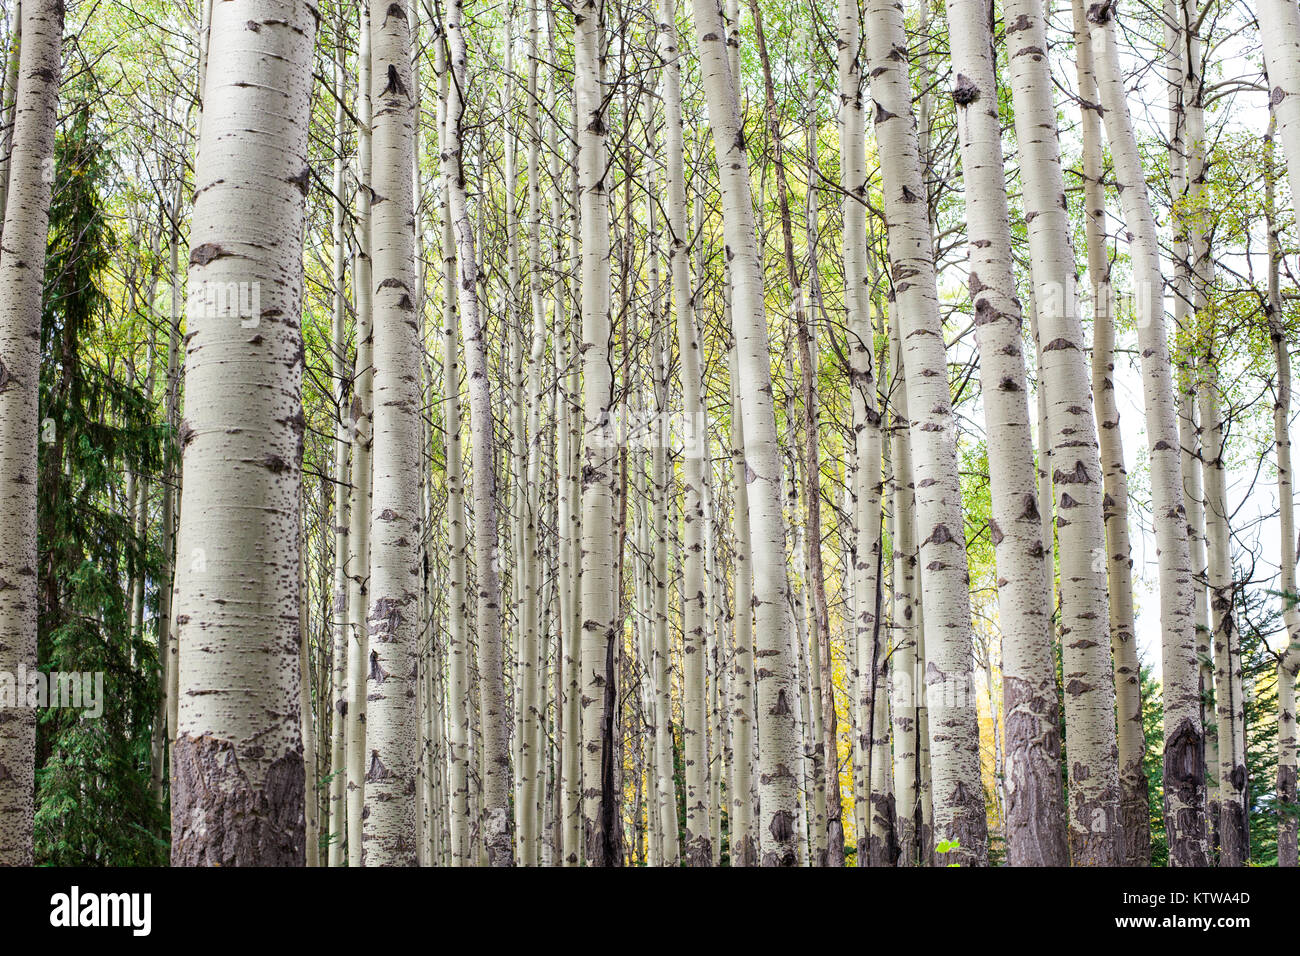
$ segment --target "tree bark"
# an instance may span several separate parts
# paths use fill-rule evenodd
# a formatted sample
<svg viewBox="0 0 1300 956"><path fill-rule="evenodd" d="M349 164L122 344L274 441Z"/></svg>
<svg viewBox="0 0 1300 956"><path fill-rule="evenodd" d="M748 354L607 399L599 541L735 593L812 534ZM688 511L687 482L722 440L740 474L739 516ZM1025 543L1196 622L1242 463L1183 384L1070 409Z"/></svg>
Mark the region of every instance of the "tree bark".
<svg viewBox="0 0 1300 956"><path fill-rule="evenodd" d="M1266 211L1269 255L1267 316L1277 375L1274 402L1274 436L1277 458L1280 537L1280 589L1287 643L1278 661L1278 762L1276 780L1279 807L1278 830L1278 866L1297 867L1297 803L1296 682L1300 667L1300 599L1296 579L1296 531L1291 444L1289 430L1291 410L1291 371L1290 346L1282 324L1282 304L1279 279L1281 255L1277 232L1273 150L1271 122L1266 141Z"/></svg>
<svg viewBox="0 0 1300 956"><path fill-rule="evenodd" d="M1128 484L1114 383L1115 330L1109 259L1104 228L1106 211L1100 113L1096 81L1092 66L1091 37L1083 11L1083 0L1072 0L1078 90L1082 103L1081 118L1083 153L1084 227L1093 306L1092 388L1103 477L1103 518L1106 534L1110 645L1114 667L1117 708L1117 737L1120 796L1120 865L1147 866L1150 861L1150 813L1147 778L1143 767L1146 745L1142 716L1140 665L1134 630L1131 550L1128 523Z"/></svg>
<svg viewBox="0 0 1300 956"><path fill-rule="evenodd" d="M926 628L926 693L930 719L935 839L958 843L947 859L966 865L987 864L987 829L979 762L979 733L972 673L971 620L954 421L938 305L935 269L910 89L902 11L887 0L869 0L867 54L871 73L877 147L880 155L890 268L907 373L906 380L914 459L920 563L927 571L922 600Z"/></svg>
<svg viewBox="0 0 1300 956"><path fill-rule="evenodd" d="M28 705L26 677L37 669L37 506L36 489L42 295L51 190L64 11L61 0L29 0L21 6L21 43L11 149L7 171L7 203L3 211L5 244L0 256L0 525L6 529L0 541L0 671L12 680L15 700L0 700L0 865L32 866L33 834L36 711Z"/></svg>
<svg viewBox="0 0 1300 956"><path fill-rule="evenodd" d="M446 25L450 76L445 141L441 157L444 180L448 185L451 216L457 243L460 309L469 384L475 555L477 580L479 728L482 744L482 797L480 830L488 861L493 866L513 866L514 858L511 829L508 723L510 719L504 691L501 597L498 562L498 494L494 460L492 404L483 327L478 296L479 277L473 227L468 210L462 132L467 90L467 51L462 27L463 12L461 0L454 0L448 7Z"/></svg>
<svg viewBox="0 0 1300 956"><path fill-rule="evenodd" d="M372 44L371 97L373 107L372 256L374 275L374 428L372 452L373 481L370 534L371 558L368 614L366 783L362 849L363 865L414 866L417 860L416 791L417 751L415 693L419 629L421 510L420 326L417 319L414 256L414 197L411 171L414 146L415 100L410 54L411 31L405 7L395 2L370 20Z"/></svg>
<svg viewBox="0 0 1300 956"><path fill-rule="evenodd" d="M966 198L970 262L969 287L975 316L991 490L990 534L995 548L1002 655L1003 723L1005 730L1005 825L1008 864L1019 866L1063 866L1069 863L1061 782L1059 721L1051 613L1051 595L1039 514L1025 362L1021 344L1023 320L1012 268L1011 233L1002 150L990 7L982 0L948 0L954 87ZM1084 391L1083 409L1088 406L1080 352L1068 382ZM1039 160L1023 141L1027 196L1033 184L1027 167ZM1038 216L1030 226L1031 243Z"/></svg>
<svg viewBox="0 0 1300 956"><path fill-rule="evenodd" d="M370 573L370 542L372 499L373 390L373 272L371 254L372 159L371 40L369 1L363 0L359 8L357 115L357 176L356 247L354 251L354 288L356 316L356 353L353 377L353 397L350 415L352 442L351 488L349 502L348 617L351 636L348 652L348 704L346 728L348 866L362 866L363 818L366 766L367 667L368 645L366 621Z"/></svg>
<svg viewBox="0 0 1300 956"><path fill-rule="evenodd" d="M1044 436L1056 498L1049 506L1055 511L1060 567L1061 646L1068 758L1069 850L1075 865L1113 866L1119 862L1119 786L1115 721L1115 694L1109 650L1102 474L1078 300L1049 67L1041 0L1010 0L1006 7L1012 88L1030 244L1031 269L1040 344L1040 388L1045 390L1048 433Z"/></svg>
<svg viewBox="0 0 1300 956"><path fill-rule="evenodd" d="M1141 351L1153 503L1158 547L1162 633L1162 674L1164 709L1164 744L1165 819L1172 866L1203 866L1208 862L1204 750L1192 609L1192 583L1181 477L1181 464L1171 365L1164 321L1158 239L1132 121L1127 105L1114 25L1114 0L1100 0L1088 9L1099 95L1126 223L1133 234L1133 268L1138 338Z"/></svg>
<svg viewBox="0 0 1300 956"><path fill-rule="evenodd" d="M182 694L172 769L172 865L304 865L304 757L299 712L299 498L302 451L302 242L307 184L307 124L317 12L303 0L235 0L214 10L209 53L222 69L209 77L195 179L196 196L190 242L186 418L180 425L184 489L179 530L176 620Z"/></svg>
<svg viewBox="0 0 1300 956"><path fill-rule="evenodd" d="M740 116L739 95L729 62L722 15L716 0L693 0L702 69L722 193L724 233L734 290L732 317L744 433L744 469L736 478L748 484L755 615L755 668L759 749L760 859L763 866L794 866L797 862L795 818L800 811L798 791L798 746L794 709L797 701L789 652L791 626L780 486L781 470L773 402L764 290L754 217L749 164Z"/></svg>

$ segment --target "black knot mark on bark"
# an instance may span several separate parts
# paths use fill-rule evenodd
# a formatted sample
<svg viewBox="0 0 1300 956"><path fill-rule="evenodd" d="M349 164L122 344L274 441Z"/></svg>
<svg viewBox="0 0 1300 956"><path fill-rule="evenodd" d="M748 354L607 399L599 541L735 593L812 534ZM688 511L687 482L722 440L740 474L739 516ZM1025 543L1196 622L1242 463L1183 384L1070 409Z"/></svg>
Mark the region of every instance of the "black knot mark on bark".
<svg viewBox="0 0 1300 956"><path fill-rule="evenodd" d="M942 524L936 525L931 535L924 543L940 545L955 542L956 540L947 527Z"/></svg>
<svg viewBox="0 0 1300 956"><path fill-rule="evenodd" d="M310 167L305 167L297 174L287 178L286 182L297 187L305 198L308 194L308 189L310 178Z"/></svg>
<svg viewBox="0 0 1300 956"><path fill-rule="evenodd" d="M784 688L778 691L777 700L771 710L772 716L786 716L790 715L791 711Z"/></svg>
<svg viewBox="0 0 1300 956"><path fill-rule="evenodd" d="M995 321L1000 317L1000 314L988 299L981 297L976 304L974 320L976 326L982 326ZM978 281L977 277L972 274L972 282Z"/></svg>
<svg viewBox="0 0 1300 956"><path fill-rule="evenodd" d="M195 438L196 432L187 419L182 419L179 425L177 435L178 441L182 449L188 446Z"/></svg>
<svg viewBox="0 0 1300 956"><path fill-rule="evenodd" d="M954 101L958 106L965 107L979 99L980 92L977 86L965 75L959 73L952 93Z"/></svg>
<svg viewBox="0 0 1300 956"><path fill-rule="evenodd" d="M282 474L290 470L290 465L284 459L277 455L271 454L267 454L260 460L256 462L266 468L274 474Z"/></svg>
<svg viewBox="0 0 1300 956"><path fill-rule="evenodd" d="M378 664L377 652L372 651L370 656L369 679L381 683L390 675Z"/></svg>
<svg viewBox="0 0 1300 956"><path fill-rule="evenodd" d="M395 65L390 64L387 69L387 79L386 84L380 95L382 97L392 94L407 97L408 93L406 87L403 83Z"/></svg>
<svg viewBox="0 0 1300 956"><path fill-rule="evenodd" d="M189 265L205 266L218 259L235 255L214 243L204 243L194 248L191 252L189 260Z"/></svg>
<svg viewBox="0 0 1300 956"><path fill-rule="evenodd" d="M1066 471L1059 469L1053 472L1053 481L1057 484L1082 484L1090 482L1090 478L1086 468L1082 461L1077 461L1073 471Z"/></svg>
<svg viewBox="0 0 1300 956"><path fill-rule="evenodd" d="M1275 107L1282 102L1286 95L1285 91L1279 86L1277 86L1272 89L1269 100L1270 106Z"/></svg>
<svg viewBox="0 0 1300 956"><path fill-rule="evenodd" d="M990 537L995 547L1001 544L1004 539L1004 535L996 521L992 519L989 521Z"/></svg>
<svg viewBox="0 0 1300 956"><path fill-rule="evenodd" d="M769 831L775 841L783 843L791 839L793 835L793 816L789 811L779 810L773 813L769 826Z"/></svg>
<svg viewBox="0 0 1300 956"><path fill-rule="evenodd" d="M368 783L386 780L391 778L392 774L384 765L379 757L378 751L372 751L370 763L365 778Z"/></svg>
<svg viewBox="0 0 1300 956"><path fill-rule="evenodd" d="M1103 25L1109 22L1112 18L1114 10L1114 4L1113 0L1103 0L1103 2L1091 4L1088 8L1086 18L1089 22L1099 25Z"/></svg>
<svg viewBox="0 0 1300 956"><path fill-rule="evenodd" d="M873 100L875 111L874 121L879 124L896 117L897 115L887 110L877 101Z"/></svg>

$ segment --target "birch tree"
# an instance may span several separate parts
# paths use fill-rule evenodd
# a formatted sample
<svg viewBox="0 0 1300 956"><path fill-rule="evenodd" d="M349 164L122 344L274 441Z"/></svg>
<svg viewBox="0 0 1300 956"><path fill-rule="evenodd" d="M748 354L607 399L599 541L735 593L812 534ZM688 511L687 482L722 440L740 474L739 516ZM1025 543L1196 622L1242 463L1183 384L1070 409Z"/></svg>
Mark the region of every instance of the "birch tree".
<svg viewBox="0 0 1300 956"><path fill-rule="evenodd" d="M1113 0L1091 4L1088 13L1102 116L1110 146L1126 224L1133 235L1133 279L1139 346L1142 352L1143 388L1159 564L1164 720L1165 818L1172 865L1204 866L1208 859L1204 762L1204 730L1201 719L1192 613L1190 555L1181 482L1180 449L1173 392L1173 380L1161 298L1163 289L1157 233L1125 91L1116 40Z"/></svg>
<svg viewBox="0 0 1300 956"><path fill-rule="evenodd" d="M1142 719L1140 668L1135 637L1131 547L1128 520L1129 493L1115 383L1115 329L1110 262L1104 228L1106 211L1101 123L1097 108L1081 109L1082 164L1087 262L1093 305L1092 389L1103 478L1103 517L1106 535L1109 624L1117 706L1117 739L1120 792L1121 839L1120 862L1124 865L1148 865L1150 858L1150 813L1147 778L1143 766L1146 744ZM1088 104L1097 104L1097 87L1092 65L1091 39L1081 0L1072 0L1076 68L1079 96Z"/></svg>
<svg viewBox="0 0 1300 956"><path fill-rule="evenodd" d="M1278 286L1278 253L1276 227L1270 223L1270 336L1273 342L1278 381L1276 389L1274 423L1281 511L1281 582L1287 642L1278 662L1278 705L1279 711L1277 784L1279 800L1293 805L1297 803L1296 772L1296 683L1300 668L1300 613L1297 609L1295 526L1289 434L1290 362L1287 343L1280 324L1281 298ZM1300 216L1300 11L1287 0L1260 0L1256 6L1268 80L1272 123L1269 140L1276 136L1282 143L1293 205ZM1279 865L1297 866L1297 823L1294 815L1285 814L1280 818L1278 842ZM1267 178L1271 210L1273 190L1272 175Z"/></svg>
<svg viewBox="0 0 1300 956"><path fill-rule="evenodd" d="M479 726L482 742L482 817L479 824L489 863L494 866L511 866L514 862L509 803L510 785L507 724L510 718L506 705L503 671L504 662L498 554L498 501L494 456L492 403L483 326L478 295L479 278L473 224L468 211L462 127L466 101L467 63L462 4L456 0L448 6L445 28L448 48L449 80L446 125L441 152L442 171L449 198L450 215L456 240L460 314L466 357L472 442L472 485L477 591Z"/></svg>
<svg viewBox="0 0 1300 956"><path fill-rule="evenodd" d="M370 580L368 616L366 787L362 856L367 865L415 865L417 842L415 811L416 737L415 694L421 526L420 326L417 320L414 255L414 201L411 171L414 147L415 104L410 55L411 29L404 6L391 3L381 17L372 16L373 191L374 347L374 418Z"/></svg>
<svg viewBox="0 0 1300 956"><path fill-rule="evenodd" d="M1119 789L1114 714L1114 689L1109 654L1102 474L1089 386L1069 230L1042 11L1039 0L1012 0L1007 7L1012 88L1021 165L1040 344L1040 379L1046 395L1049 457L1056 500L1052 502L1059 544L1062 653L1069 768L1069 837L1072 860L1077 864L1106 866L1118 863Z"/></svg>
<svg viewBox="0 0 1300 956"><path fill-rule="evenodd" d="M952 862L978 866L987 863L987 828L979 769L979 735L972 679L971 618L953 415L938 307L936 279L915 120L912 110L902 10L885 0L870 0L867 7L867 52L888 239L889 265L906 369L906 385L914 461L916 514L920 565L927 570L922 599L926 637L926 694L929 713L935 838L959 843Z"/></svg>
<svg viewBox="0 0 1300 956"><path fill-rule="evenodd" d="M177 547L176 620L182 690L172 772L172 861L174 865L304 865L303 744L299 714L285 703L299 699L298 529L302 447L302 230L309 173L306 163L308 113L317 10L303 0L235 0L213 10L208 53L221 68L208 77L195 178L196 197L191 228L186 366L187 410L179 434L183 457L183 494Z"/></svg>
<svg viewBox="0 0 1300 956"><path fill-rule="evenodd" d="M957 105L971 262L969 282L977 332L992 495L990 530L998 567L999 616L1002 626L1002 673L1005 728L1008 862L1014 865L1064 866L1068 859L1061 792L1059 724L1048 583L1030 429L1027 376L1021 343L1022 317L1012 270L1011 233L1005 183L991 25L987 7L971 0L948 0L954 80L953 97Z"/></svg>
<svg viewBox="0 0 1300 956"><path fill-rule="evenodd" d="M6 203L3 212L5 245L0 254L0 521L7 530L0 544L0 670L6 676L13 699L0 701L0 865L29 866L33 861L33 800L37 714L28 701L27 675L35 675L37 663L37 604L36 600L37 522L36 482L42 286L49 214L64 13L61 0L27 0L20 10L21 37L11 145L7 161Z"/></svg>
<svg viewBox="0 0 1300 956"><path fill-rule="evenodd" d="M716 0L693 0L696 29L722 195L724 232L733 284L732 325L740 387L745 459L742 477L748 487L755 626L755 678L757 698L760 860L763 866L795 866L795 817L801 811L796 777L798 742L793 708L797 699L789 653L791 627L780 485L781 470L772 393L764 291L754 219L749 163L740 119L739 96L728 59L722 14Z"/></svg>
<svg viewBox="0 0 1300 956"><path fill-rule="evenodd" d="M607 99L601 86L604 34L603 14L597 4L588 0L575 11L575 105L578 142L577 161L581 232L581 332L583 423L582 466L581 598L582 810L583 841L589 865L613 865L610 805L615 795L606 789L602 768L608 757L601 751L609 737L605 723L606 697L612 690L617 609L615 605L614 505L618 480L618 447L613 435L613 358L610 353L609 202L606 178Z"/></svg>
<svg viewBox="0 0 1300 956"><path fill-rule="evenodd" d="M687 603L684 609L683 632L689 639L704 633L704 537L713 530L704 526L703 500L708 437L702 392L702 364L690 277L689 238L687 230L679 36L677 31L675 0L660 0L657 30L664 63L661 73L665 116L665 157L668 241L667 262L679 350L685 419L684 540ZM654 655L656 702L655 771L659 825L664 837L664 864L675 865L678 853L677 816L669 721L671 713L667 629L656 632ZM751 866L755 861L749 820L741 808L733 832L733 860ZM695 643L696 654L702 658L704 648ZM737 783L748 793L747 780Z"/></svg>

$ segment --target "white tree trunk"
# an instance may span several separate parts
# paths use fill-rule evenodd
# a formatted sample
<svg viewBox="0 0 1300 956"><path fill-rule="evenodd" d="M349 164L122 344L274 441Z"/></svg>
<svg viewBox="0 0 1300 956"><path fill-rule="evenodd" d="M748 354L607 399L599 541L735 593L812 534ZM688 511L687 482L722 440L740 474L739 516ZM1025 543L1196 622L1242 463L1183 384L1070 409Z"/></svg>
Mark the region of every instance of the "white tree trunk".
<svg viewBox="0 0 1300 956"><path fill-rule="evenodd" d="M1172 865L1201 866L1208 861L1205 794L1204 747L1193 622L1192 580L1181 479L1180 450L1171 366L1162 303L1163 288L1158 238L1132 121L1127 105L1113 16L1113 0L1103 0L1088 7L1099 96L1126 223L1134 237L1132 249L1138 340L1141 351L1153 505L1159 558L1164 716L1165 817Z"/></svg>
<svg viewBox="0 0 1300 956"><path fill-rule="evenodd" d="M195 178L196 196L191 232L186 366L187 414L178 431L184 456L176 602L181 694L172 778L172 865L302 865L304 861L303 741L299 717L299 504L302 446L302 238L308 180L307 136L317 11L303 0L235 0L214 10L210 42L211 58L222 67L209 76Z"/></svg>
<svg viewBox="0 0 1300 956"><path fill-rule="evenodd" d="M754 218L749 166L740 117L739 97L729 63L722 16L716 0L693 0L702 70L722 191L724 230L734 288L732 323L736 349L745 444L744 470L736 479L748 483L755 615L755 669L759 747L760 857L763 866L796 865L795 818L799 812L798 745L795 717L797 694L789 651L791 626L781 501L781 469L773 402L763 281Z"/></svg>
<svg viewBox="0 0 1300 956"><path fill-rule="evenodd" d="M366 769L367 597L369 588L373 418L373 273L371 257L371 188L372 162L371 39L369 2L364 0L360 6L359 28L357 110L358 136L356 174L358 179L353 281L356 315L356 352L353 380L353 399L350 413L353 447L349 509L348 616L351 633L348 654L348 705L346 730L348 866L362 866L362 827Z"/></svg>
<svg viewBox="0 0 1300 956"><path fill-rule="evenodd" d="M332 275L333 313L332 336L333 363L338 414L333 460L334 500L334 566L331 628L332 640L332 722L328 832L329 836L328 866L343 866L346 828L346 766L347 662L349 635L347 618L348 502L348 473L350 458L351 431L347 419L347 400L350 391L346 323L345 168L344 144L345 128L345 87L343 62L335 62L335 120L332 236L333 242Z"/></svg>
<svg viewBox="0 0 1300 956"><path fill-rule="evenodd" d="M582 716L583 840L588 865L614 865L609 848L616 838L606 811L615 794L607 792L602 768L608 756L601 751L608 736L604 722L616 637L621 629L614 604L617 531L614 512L618 483L618 441L612 416L614 383L610 345L610 234L606 147L607 126L606 97L600 81L604 38L604 17L594 0L584 0L575 13L575 105L578 133L578 167L581 238L581 330L583 430L582 458L581 607L582 634L580 659Z"/></svg>
<svg viewBox="0 0 1300 956"><path fill-rule="evenodd" d="M911 426L920 564L928 570L922 595L927 636L926 687L930 720L935 839L959 842L948 860L969 866L987 863L987 831L979 761L979 732L972 672L971 621L956 445L956 427L952 411L925 192L909 81L902 11L887 0L869 0L867 48L875 110L876 141L880 155L890 266L902 343Z"/></svg>
<svg viewBox="0 0 1300 956"><path fill-rule="evenodd" d="M445 143L442 149L442 174L447 185L458 253L459 299L469 381L476 568L478 583L477 607L478 635L479 726L482 742L482 816L479 829L490 865L509 866L514 863L509 802L510 790L508 728L509 717L504 690L501 597L498 561L498 506L494 459L492 404L483 327L478 296L478 274L473 227L468 211L461 126L464 114L467 76L467 54L462 25L463 10L460 0L449 4L446 24L450 67Z"/></svg>
<svg viewBox="0 0 1300 956"><path fill-rule="evenodd" d="M417 752L415 690L419 617L421 520L420 481L422 466L419 382L421 349L414 261L414 197L411 171L414 142L415 103L410 54L411 30L404 6L390 3L382 17L371 16L372 59L373 151L371 240L374 290L374 429L372 449L373 488L370 521L370 579L368 615L366 783L362 854L364 865L415 866L418 841L415 807Z"/></svg>
<svg viewBox="0 0 1300 956"><path fill-rule="evenodd" d="M1056 498L1049 506L1057 513L1056 532L1060 548L1060 596L1064 698L1068 739L1069 847L1075 865L1113 866L1119 862L1119 785L1114 711L1115 697L1109 649L1102 475L1077 292L1049 67L1041 0L1008 0L1005 11L1011 50L1010 64L1040 346L1040 387L1045 390L1048 432L1042 439L1049 456Z"/></svg>
<svg viewBox="0 0 1300 956"><path fill-rule="evenodd" d="M1150 847L1148 786L1143 766L1146 744L1143 728L1140 671L1134 628L1134 611L1128 518L1128 487L1113 376L1115 333L1110 280L1110 264L1105 235L1105 197L1100 116L1092 106L1082 109L1084 224L1093 306L1092 386L1103 476L1103 519L1106 533L1110 644L1114 667L1118 717L1117 736L1120 795L1120 864L1145 867L1150 861ZM1097 88L1092 66L1091 37L1083 12L1083 0L1072 0L1078 91L1086 104L1096 104Z"/></svg>
<svg viewBox="0 0 1300 956"><path fill-rule="evenodd" d="M668 241L667 258L680 359L686 429L685 532L683 544L687 579L697 580L697 597L686 584L687 603L683 625L688 640L700 612L704 588L702 563L704 539L712 530L703 526L701 494L703 490L708 440L701 389L703 372L690 277L681 92L681 70L675 0L660 0L658 11L659 42L664 60L661 74L665 113L665 155ZM676 866L680 855L677 819L677 803L672 761L671 710L668 633L666 627L661 634L657 632L654 653L656 699L655 774L660 828L664 843L664 865ZM732 863L739 853L746 860L739 865L752 865L754 858L749 819L732 822ZM692 557L692 545L702 553Z"/></svg>
<svg viewBox="0 0 1300 956"><path fill-rule="evenodd" d="M900 360L900 344L896 323L890 323L890 389L893 420L889 423L893 522L892 619L894 668L892 685L893 753L895 776L895 807L900 866L913 866L922 861L918 823L920 818L919 789L921 734L918 696L923 685L923 660L918 660L918 621L914 601L917 572L916 527L914 517L914 488L904 370Z"/></svg>
<svg viewBox="0 0 1300 956"><path fill-rule="evenodd" d="M1023 321L1012 269L1011 234L1002 150L990 10L981 0L948 0L954 82L966 199L970 261L969 284L978 343L992 501L990 531L996 552L999 619L1002 631L1002 677L1006 764L1005 768L1007 860L1012 865L1063 866L1069 863L1061 785L1059 721L1048 574L1039 513L1025 362L1021 344ZM1042 373L1075 387L1081 413L1090 419L1079 338L1074 339L1067 375L1058 366ZM1026 191L1042 184L1029 171L1030 164L1051 161L1035 155L1023 139ZM1040 214L1038 205L1030 228L1031 249ZM1075 599L1097 601L1095 591ZM1076 316L1072 329L1080 335Z"/></svg>
<svg viewBox="0 0 1300 956"><path fill-rule="evenodd" d="M1270 94L1269 101L1275 121L1275 134L1282 144L1294 208L1300 211L1300 8L1294 0L1257 0L1255 8L1258 19Z"/></svg>
<svg viewBox="0 0 1300 956"><path fill-rule="evenodd" d="M37 671L37 502L36 493L41 304L51 189L64 12L61 0L28 0L21 8L21 51L7 183L7 204L3 212L5 244L0 257L0 524L6 531L0 538L0 671L12 681L15 700L0 700L0 865L29 866L33 863L33 809L36 713L27 703L27 677Z"/></svg>
<svg viewBox="0 0 1300 956"><path fill-rule="evenodd" d="M1282 302L1280 288L1281 252L1277 234L1273 136L1275 119L1270 125L1265 141L1267 163L1265 207L1267 223L1269 260L1267 313L1277 375L1274 391L1274 436L1277 458L1280 537L1280 572L1279 581L1287 643L1278 662L1278 761L1276 784L1279 804L1295 806L1297 800L1296 769L1296 682L1300 666L1300 595L1297 591L1296 572L1296 532L1291 445L1289 426L1291 411L1291 370L1290 345L1282 325ZM1280 866L1297 867L1297 817L1283 806L1278 823L1278 861Z"/></svg>

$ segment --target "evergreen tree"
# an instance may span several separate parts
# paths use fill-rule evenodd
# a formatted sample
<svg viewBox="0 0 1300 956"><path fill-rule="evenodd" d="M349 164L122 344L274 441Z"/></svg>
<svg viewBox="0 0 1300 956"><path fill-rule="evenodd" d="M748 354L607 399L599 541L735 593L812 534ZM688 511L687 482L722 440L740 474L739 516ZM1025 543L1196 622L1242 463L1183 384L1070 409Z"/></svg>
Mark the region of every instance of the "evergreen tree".
<svg viewBox="0 0 1300 956"><path fill-rule="evenodd" d="M112 362L114 329L120 321L105 290L105 279L114 249L103 198L108 158L87 104L82 102L56 144L56 179L51 204L42 317L38 504L39 596L39 659L43 670L103 675L102 714L69 708L41 710L38 730L35 835L37 861L60 865L157 865L166 859L166 821L151 789L151 731L159 696L156 646L132 620L132 583L142 578L151 585L159 579L161 556L136 535L126 477L156 472L161 462L161 427L153 423L148 395L139 382L121 378L122 366Z"/></svg>

